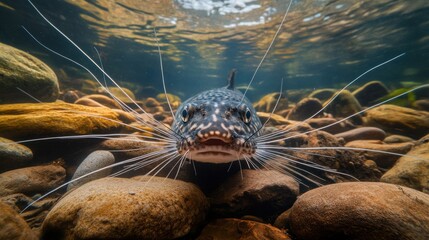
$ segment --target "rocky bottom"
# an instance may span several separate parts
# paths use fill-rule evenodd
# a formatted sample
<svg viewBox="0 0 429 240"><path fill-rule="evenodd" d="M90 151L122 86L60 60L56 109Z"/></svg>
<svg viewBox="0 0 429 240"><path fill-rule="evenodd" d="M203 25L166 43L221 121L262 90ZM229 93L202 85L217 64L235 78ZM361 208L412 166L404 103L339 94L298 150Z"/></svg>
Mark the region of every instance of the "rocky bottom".
<svg viewBox="0 0 429 240"><path fill-rule="evenodd" d="M121 89L108 88L126 106L133 106L135 113L126 112L108 93L89 80L74 81L80 84L59 90L57 77L45 64L23 52L1 44L4 61L18 57L22 59L17 66L10 63L0 75L7 77L0 80L17 84L8 89L0 107L0 239L245 239L423 239L429 239L429 103L427 89L416 93L407 100L372 107L375 102L379 102L398 91L390 90L380 82L372 81L350 92L330 89L290 91L280 99L277 111L270 115L279 95L274 92L263 97L254 104L262 121L272 118L264 131L274 133L283 131L281 137L289 139L276 144L289 159L328 167L334 171L318 171L292 162L284 158L267 159L254 170L244 162L232 166L183 163L179 173L174 162L155 172L156 162L117 177L111 176L124 168L105 168L110 165L142 156L167 154L161 145L139 141L144 137L155 136L158 130L139 124L139 120L156 119L158 126L170 125L173 120L168 110L167 97L175 110L182 102L178 96L150 92L153 96L136 96L127 88L122 89L130 97L125 97ZM15 88L24 86L42 90L29 93L50 103L30 103L31 99ZM301 167L303 176L292 177L281 170ZM60 188L34 203L36 199L56 188ZM13 79L6 79L10 72L16 72ZM95 170L99 171L89 177L83 176ZM324 106L323 112L314 114ZM148 171L157 176L147 176Z"/></svg>

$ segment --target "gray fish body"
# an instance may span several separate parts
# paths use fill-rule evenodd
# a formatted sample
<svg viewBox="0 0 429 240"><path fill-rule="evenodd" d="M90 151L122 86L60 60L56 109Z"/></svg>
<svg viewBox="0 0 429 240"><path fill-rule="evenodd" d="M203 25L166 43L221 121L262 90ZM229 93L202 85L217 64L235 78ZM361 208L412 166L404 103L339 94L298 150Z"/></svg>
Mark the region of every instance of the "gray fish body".
<svg viewBox="0 0 429 240"><path fill-rule="evenodd" d="M256 113L250 101L244 97L242 93L233 88L233 78L227 87L205 91L194 96L185 101L177 110L172 128L175 132L182 136L182 139L178 141L177 147L180 154L187 154L186 157L195 161L215 163L223 163L230 162L252 156L256 149L254 138L260 135L261 122Z"/></svg>

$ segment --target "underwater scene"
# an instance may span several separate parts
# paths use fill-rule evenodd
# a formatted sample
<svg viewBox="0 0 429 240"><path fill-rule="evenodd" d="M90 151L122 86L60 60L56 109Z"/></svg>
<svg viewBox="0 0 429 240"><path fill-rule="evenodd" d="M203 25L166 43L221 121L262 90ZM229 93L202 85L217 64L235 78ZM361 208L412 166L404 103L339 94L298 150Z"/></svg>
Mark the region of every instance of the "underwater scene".
<svg viewBox="0 0 429 240"><path fill-rule="evenodd" d="M429 239L429 0L60 0L0 0L0 239L197 239L201 240L248 239L371 239Z"/></svg>

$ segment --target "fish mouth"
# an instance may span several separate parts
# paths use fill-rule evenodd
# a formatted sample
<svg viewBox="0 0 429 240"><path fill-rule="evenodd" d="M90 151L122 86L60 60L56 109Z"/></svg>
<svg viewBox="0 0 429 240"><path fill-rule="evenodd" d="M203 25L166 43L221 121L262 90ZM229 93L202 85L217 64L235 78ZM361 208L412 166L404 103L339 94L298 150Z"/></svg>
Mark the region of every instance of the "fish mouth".
<svg viewBox="0 0 429 240"><path fill-rule="evenodd" d="M241 151L245 148L234 143L233 139L229 139L216 137L217 138L211 138L203 139L199 140L197 144L193 144L193 145L189 147L188 152L186 158L199 162L210 163L229 163L234 161L243 159L244 158L243 154L247 155L247 151Z"/></svg>

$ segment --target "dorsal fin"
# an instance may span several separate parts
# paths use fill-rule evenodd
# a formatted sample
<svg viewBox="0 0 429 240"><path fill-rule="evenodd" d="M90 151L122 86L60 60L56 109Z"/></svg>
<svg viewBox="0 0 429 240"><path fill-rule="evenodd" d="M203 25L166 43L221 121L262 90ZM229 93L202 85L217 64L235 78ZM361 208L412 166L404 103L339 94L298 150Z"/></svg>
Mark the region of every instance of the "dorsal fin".
<svg viewBox="0 0 429 240"><path fill-rule="evenodd" d="M236 69L232 69L228 75L228 85L226 87L227 89L234 90L235 88L234 84L235 85L234 81L235 79L235 75L237 71Z"/></svg>

